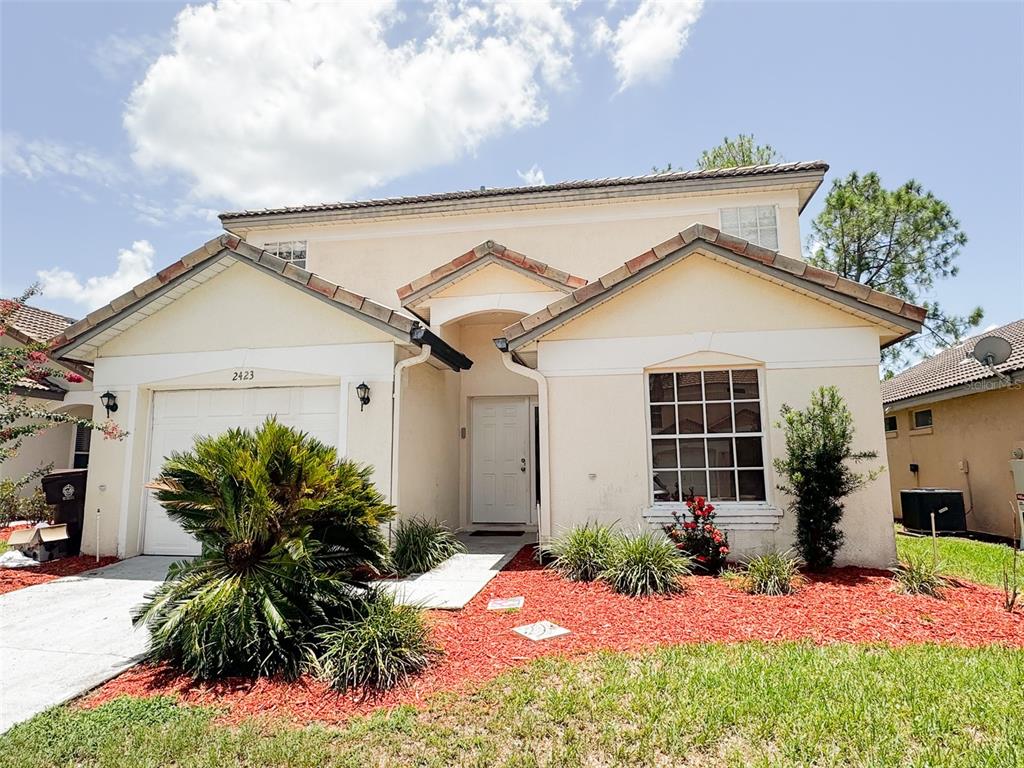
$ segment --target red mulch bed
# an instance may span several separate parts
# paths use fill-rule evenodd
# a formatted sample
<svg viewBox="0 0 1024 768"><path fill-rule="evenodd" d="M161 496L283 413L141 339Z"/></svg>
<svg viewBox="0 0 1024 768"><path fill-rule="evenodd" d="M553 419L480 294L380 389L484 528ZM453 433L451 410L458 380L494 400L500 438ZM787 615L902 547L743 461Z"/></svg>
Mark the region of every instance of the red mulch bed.
<svg viewBox="0 0 1024 768"><path fill-rule="evenodd" d="M81 555L47 562L39 565L22 568L0 568L0 595L66 576L75 575L117 562L117 557L102 557L98 564L94 556ZM31 527L31 525L19 525L19 526L0 528L0 541L7 541L14 530Z"/></svg>
<svg viewBox="0 0 1024 768"><path fill-rule="evenodd" d="M945 600L894 594L890 573L846 567L813 577L794 595L782 597L750 596L712 577L689 577L687 592L676 597L636 600L614 594L603 584L575 584L537 566L529 548L522 550L496 578L460 612L431 612L435 638L446 651L442 660L406 686L373 698L333 693L316 681L238 680L199 685L160 666L140 666L107 683L83 702L93 707L120 695L177 695L185 702L225 707L222 723L236 723L253 715L270 715L287 721L341 723L352 716L406 704L420 704L433 693L474 688L508 670L543 655L581 656L602 649L633 651L681 643L803 640L818 644L849 642L897 645L931 642L962 646L998 644L1024 649L1024 614L1009 614L1000 607L1001 593L996 589L969 584L950 590ZM511 632L512 627L547 619L572 630L573 634L535 643ZM489 598L524 595L525 608L515 612L486 611Z"/></svg>

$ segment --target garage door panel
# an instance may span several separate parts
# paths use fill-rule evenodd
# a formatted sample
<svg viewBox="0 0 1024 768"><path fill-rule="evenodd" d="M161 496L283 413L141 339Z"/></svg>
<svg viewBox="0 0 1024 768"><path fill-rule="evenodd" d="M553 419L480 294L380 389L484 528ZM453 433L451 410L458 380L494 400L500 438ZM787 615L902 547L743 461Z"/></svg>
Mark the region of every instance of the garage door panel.
<svg viewBox="0 0 1024 768"><path fill-rule="evenodd" d="M166 457L172 452L189 450L193 445L196 436L220 434L232 428L255 429L268 417L274 414L283 423L305 432L330 445L337 445L338 435L340 388L331 387L254 388L250 389L172 391L158 392L154 395L150 462L148 480L158 475ZM172 521L150 492L146 495L145 514L144 553L161 554L183 556L199 554L199 543Z"/></svg>

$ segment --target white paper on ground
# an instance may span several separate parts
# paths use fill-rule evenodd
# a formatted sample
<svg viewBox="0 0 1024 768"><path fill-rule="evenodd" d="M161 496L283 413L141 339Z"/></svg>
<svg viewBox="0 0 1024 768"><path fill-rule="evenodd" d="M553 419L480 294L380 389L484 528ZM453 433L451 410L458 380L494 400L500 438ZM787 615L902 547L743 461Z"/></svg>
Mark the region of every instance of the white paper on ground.
<svg viewBox="0 0 1024 768"><path fill-rule="evenodd" d="M0 554L0 567L9 568L36 567L40 564L35 560L26 556L16 549L12 549Z"/></svg>

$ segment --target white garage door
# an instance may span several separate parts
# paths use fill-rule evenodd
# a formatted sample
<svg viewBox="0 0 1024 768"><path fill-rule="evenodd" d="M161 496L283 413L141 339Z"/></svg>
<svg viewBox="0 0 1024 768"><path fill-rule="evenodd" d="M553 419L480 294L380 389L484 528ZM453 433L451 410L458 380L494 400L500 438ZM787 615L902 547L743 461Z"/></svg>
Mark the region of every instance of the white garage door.
<svg viewBox="0 0 1024 768"><path fill-rule="evenodd" d="M268 416L275 415L281 422L306 432L330 445L337 445L339 414L339 387L282 387L227 390L188 390L154 393L151 453L148 479L158 475L164 460L171 452L189 450L197 435L215 435L234 427L254 429ZM199 553L199 543L171 520L150 491L146 501L143 551L148 554L177 555L194 555Z"/></svg>

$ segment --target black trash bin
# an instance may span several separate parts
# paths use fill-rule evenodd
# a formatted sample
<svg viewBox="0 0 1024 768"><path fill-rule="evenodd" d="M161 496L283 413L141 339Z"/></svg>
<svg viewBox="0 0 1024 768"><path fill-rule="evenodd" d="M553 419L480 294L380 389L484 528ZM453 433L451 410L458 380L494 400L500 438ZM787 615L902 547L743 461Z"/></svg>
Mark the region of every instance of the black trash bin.
<svg viewBox="0 0 1024 768"><path fill-rule="evenodd" d="M41 484L47 503L55 506L55 523L66 525L69 537L67 555L72 556L80 554L84 517L87 470L81 469L70 469L53 472L41 478Z"/></svg>

